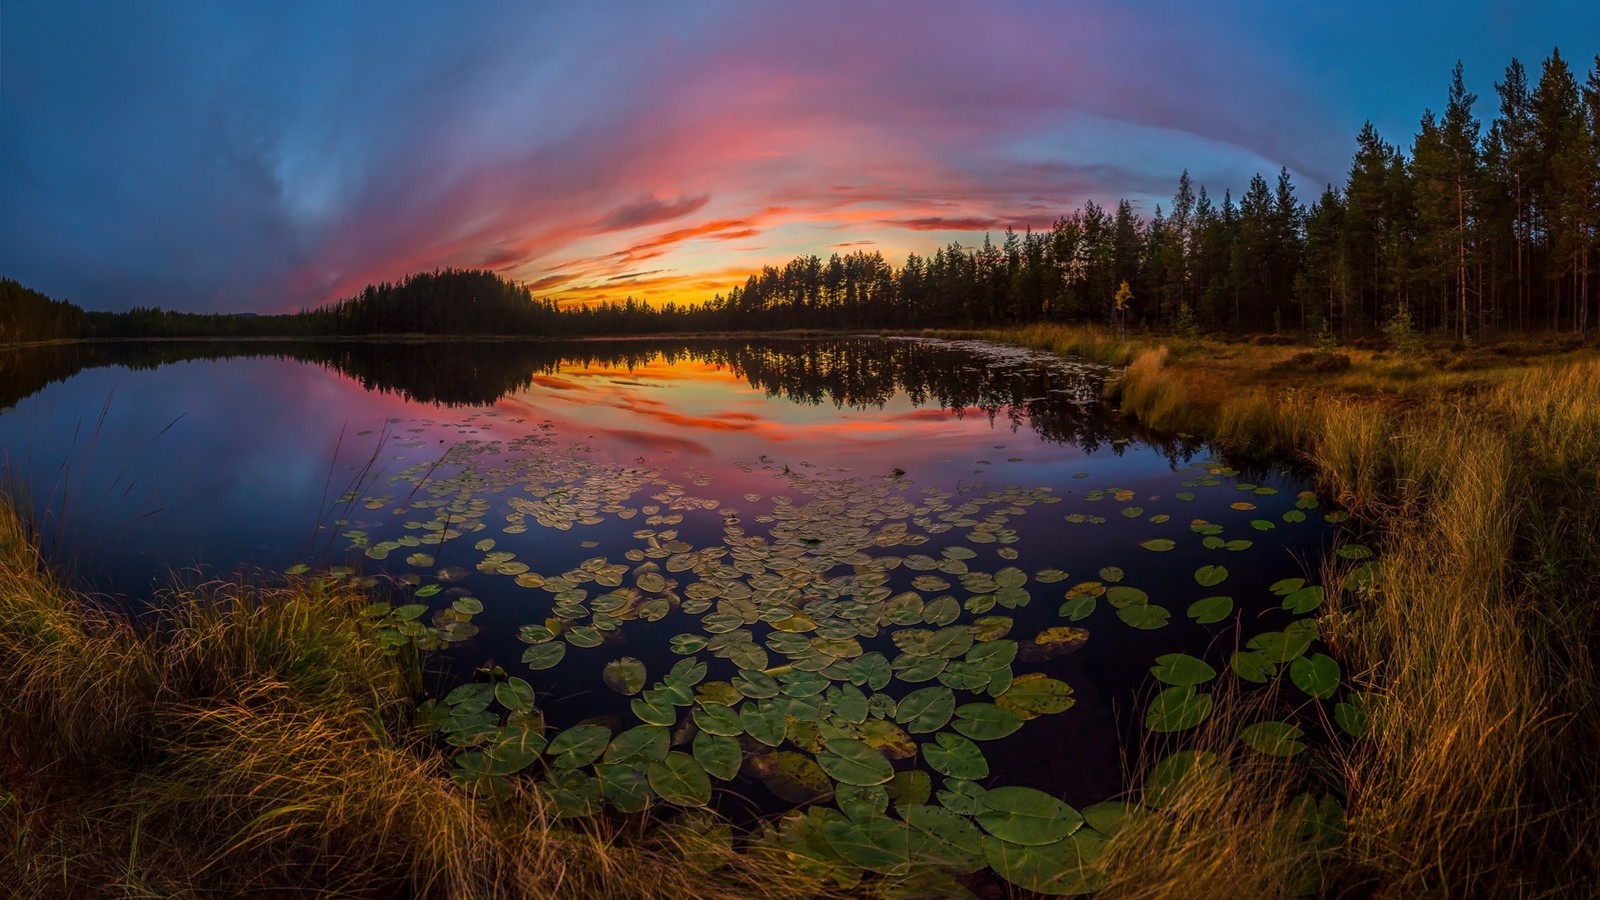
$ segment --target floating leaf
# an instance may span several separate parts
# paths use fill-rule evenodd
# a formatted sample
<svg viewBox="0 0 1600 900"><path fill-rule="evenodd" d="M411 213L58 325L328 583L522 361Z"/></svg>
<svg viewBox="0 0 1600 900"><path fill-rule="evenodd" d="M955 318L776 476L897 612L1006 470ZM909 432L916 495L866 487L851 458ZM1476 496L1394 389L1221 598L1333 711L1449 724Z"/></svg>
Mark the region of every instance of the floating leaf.
<svg viewBox="0 0 1600 900"><path fill-rule="evenodd" d="M981 833L968 818L943 807L923 805L896 805L907 824L920 835L920 840L913 842L922 848L918 860L948 867L956 874L966 874L983 868L985 861L980 851L983 842ZM928 893L924 892L908 896L959 896L952 892Z"/></svg>
<svg viewBox="0 0 1600 900"><path fill-rule="evenodd" d="M1292 682L1308 695L1314 698L1323 699L1333 696L1339 686L1341 671L1339 664L1332 657L1322 653L1316 653L1308 657L1304 655L1293 660L1290 666L1290 677Z"/></svg>
<svg viewBox="0 0 1600 900"><path fill-rule="evenodd" d="M1160 733L1177 732L1197 726L1209 715L1214 701L1210 694L1197 692L1191 685L1169 687L1157 694L1147 709L1145 723L1149 730Z"/></svg>
<svg viewBox="0 0 1600 900"><path fill-rule="evenodd" d="M674 653L687 656L696 653L705 647L709 641L704 637L699 635L683 634L670 638L669 645Z"/></svg>
<svg viewBox="0 0 1600 900"><path fill-rule="evenodd" d="M783 751L766 753L751 759L751 769L777 797L785 801L796 805L829 800L834 794L834 785L813 758L795 752Z"/></svg>
<svg viewBox="0 0 1600 900"><path fill-rule="evenodd" d="M1181 686L1203 684L1215 678L1217 672L1211 665L1196 657L1182 653L1170 653L1156 658L1156 664L1151 670L1152 674L1157 680L1169 685Z"/></svg>
<svg viewBox="0 0 1600 900"><path fill-rule="evenodd" d="M931 779L927 772L919 770L898 771L886 786L888 795L897 808L901 808L926 804L931 797Z"/></svg>
<svg viewBox="0 0 1600 900"><path fill-rule="evenodd" d="M602 679L608 687L621 694L630 696L639 692L645 685L647 678L645 666L641 660L631 657L623 657L607 663L603 668Z"/></svg>
<svg viewBox="0 0 1600 900"><path fill-rule="evenodd" d="M1026 846L1051 844L1064 838L1082 826L1083 818L1075 809L1056 798L1036 789L1018 786L991 789L984 795L981 808L975 817L979 825L991 835L1009 843Z"/></svg>
<svg viewBox="0 0 1600 900"><path fill-rule="evenodd" d="M1040 571L1034 575L1034 580L1038 582L1047 584L1060 582L1069 577L1068 573L1062 570L1053 568L1049 568Z"/></svg>
<svg viewBox="0 0 1600 900"><path fill-rule="evenodd" d="M1036 672L1017 676L1009 688L996 699L996 705L1009 710L1026 720L1042 715L1062 712L1074 705L1073 689L1065 683Z"/></svg>
<svg viewBox="0 0 1600 900"><path fill-rule="evenodd" d="M866 786L881 784L893 778L894 770L890 763L881 753L862 741L846 738L837 738L825 742L828 751L817 755L817 762L828 775L838 782L851 785Z"/></svg>
<svg viewBox="0 0 1600 900"><path fill-rule="evenodd" d="M1163 607L1151 604L1129 606L1118 610L1118 617L1131 626L1146 630L1151 630L1165 626L1170 618L1170 612Z"/></svg>
<svg viewBox="0 0 1600 900"><path fill-rule="evenodd" d="M1277 661L1267 654L1259 651L1237 651L1231 656L1230 666L1239 677L1245 680L1257 683L1266 683L1277 674Z"/></svg>
<svg viewBox="0 0 1600 900"><path fill-rule="evenodd" d="M1098 602L1095 596L1083 596L1068 599L1061 605L1057 614L1072 621L1080 621L1092 614Z"/></svg>
<svg viewBox="0 0 1600 900"><path fill-rule="evenodd" d="M609 764L642 764L651 760L663 761L669 749L670 733L664 726L642 725L624 731L613 738L604 753L604 761Z"/></svg>
<svg viewBox="0 0 1600 900"><path fill-rule="evenodd" d="M1023 719L1011 711L989 703L970 703L956 707L954 728L959 733L974 740L992 740L1007 736L1022 727Z"/></svg>
<svg viewBox="0 0 1600 900"><path fill-rule="evenodd" d="M1042 846L1025 846L989 837L983 843L986 861L994 871L1007 881L1031 893L1052 896L1071 896L1095 892L1104 886L1105 878L1095 866L1106 840L1093 830L1082 829L1055 843Z"/></svg>
<svg viewBox="0 0 1600 900"><path fill-rule="evenodd" d="M1194 577L1197 583L1204 587L1212 587L1224 581L1228 576L1228 571L1225 567L1218 565L1205 565L1196 570Z"/></svg>
<svg viewBox="0 0 1600 900"><path fill-rule="evenodd" d="M744 730L735 711L726 705L706 703L693 711L693 718L699 729L710 734L733 737L742 734Z"/></svg>
<svg viewBox="0 0 1600 900"><path fill-rule="evenodd" d="M1346 544L1337 548L1335 552L1341 558L1349 560L1360 560L1367 559L1373 556L1373 551L1369 548L1360 544Z"/></svg>
<svg viewBox="0 0 1600 900"><path fill-rule="evenodd" d="M310 566L305 563L297 563L287 567L284 571L286 575L298 575L306 573L310 570Z"/></svg>
<svg viewBox="0 0 1600 900"><path fill-rule="evenodd" d="M670 696L658 690L652 690L631 701L630 708L637 717L648 724L673 727L677 721L677 712Z"/></svg>
<svg viewBox="0 0 1600 900"><path fill-rule="evenodd" d="M1303 730L1291 724L1279 721L1267 721L1244 727L1240 733L1241 739L1249 746L1261 753L1277 756L1292 756L1304 750L1307 746L1298 739L1304 736Z"/></svg>
<svg viewBox="0 0 1600 900"><path fill-rule="evenodd" d="M1175 541L1163 538L1146 540L1139 545L1148 550L1160 552L1170 551L1176 547Z"/></svg>
<svg viewBox="0 0 1600 900"><path fill-rule="evenodd" d="M692 749L693 757L707 773L721 780L730 780L737 776L743 757L739 742L733 737L717 735L702 731L694 737Z"/></svg>
<svg viewBox="0 0 1600 900"><path fill-rule="evenodd" d="M567 645L559 642L549 642L532 645L525 650L521 658L523 663L533 670L543 670L552 668L562 660L566 653Z"/></svg>
<svg viewBox="0 0 1600 900"><path fill-rule="evenodd" d="M909 827L895 820L882 817L873 817L860 822L845 818L831 819L822 828L823 835L829 847L845 861L866 870L886 874L901 874L909 868L911 831Z"/></svg>
<svg viewBox="0 0 1600 900"><path fill-rule="evenodd" d="M534 691L531 685L522 678L512 677L505 681L497 683L494 687L495 699L510 711L532 712L535 699Z"/></svg>
<svg viewBox="0 0 1600 900"><path fill-rule="evenodd" d="M419 552L408 555L406 559L407 564L419 568L431 568L435 563L434 557L426 553Z"/></svg>
<svg viewBox="0 0 1600 900"><path fill-rule="evenodd" d="M621 812L632 813L643 811L654 797L649 785L645 769L641 766L614 764L596 764L595 769L603 796Z"/></svg>
<svg viewBox="0 0 1600 900"><path fill-rule="evenodd" d="M1361 693L1351 693L1346 696L1345 700L1335 704L1334 717L1340 728L1353 737L1361 738L1367 736L1371 728L1370 700L1369 695Z"/></svg>
<svg viewBox="0 0 1600 900"><path fill-rule="evenodd" d="M893 673L886 657L880 652L872 651L856 659L848 668L848 677L852 684L859 686L864 685L874 690L880 690L892 680Z"/></svg>
<svg viewBox="0 0 1600 900"><path fill-rule="evenodd" d="M581 724L570 728L557 735L549 744L545 751L554 759L553 764L558 768L576 768L587 765L597 760L606 749L612 738L610 730L601 725Z"/></svg>
<svg viewBox="0 0 1600 900"><path fill-rule="evenodd" d="M1114 607L1120 609L1136 605L1148 603L1148 594L1141 589L1125 585L1116 585L1107 589L1105 596L1108 602Z"/></svg>
<svg viewBox="0 0 1600 900"><path fill-rule="evenodd" d="M1117 583L1123 580L1125 574L1123 568L1112 566L1100 568L1098 573L1102 582L1113 583Z"/></svg>
<svg viewBox="0 0 1600 900"><path fill-rule="evenodd" d="M1304 586L1306 582L1304 578L1293 577L1282 579L1273 583L1268 589L1275 595L1282 597L1294 592Z"/></svg>
<svg viewBox="0 0 1600 900"><path fill-rule="evenodd" d="M938 731L950 720L955 708L955 696L949 687L926 687L915 691L899 701L895 720L912 733L926 733Z"/></svg>
<svg viewBox="0 0 1600 900"><path fill-rule="evenodd" d="M1188 607L1187 615L1199 624L1210 624L1223 620L1231 614L1234 604L1232 598L1228 596L1212 596L1195 601Z"/></svg>
<svg viewBox="0 0 1600 900"><path fill-rule="evenodd" d="M739 721L744 731L759 742L768 746L777 747L783 742L787 733L786 704L776 703L758 704L744 703L739 710Z"/></svg>
<svg viewBox="0 0 1600 900"><path fill-rule="evenodd" d="M967 738L947 732L937 734L935 742L923 744L921 748L922 754L929 766L939 773L952 778L975 780L988 777L989 767L978 746Z"/></svg>
<svg viewBox="0 0 1600 900"><path fill-rule="evenodd" d="M1292 591L1285 596L1282 604L1284 608L1298 614L1307 613L1321 606L1324 601L1324 589L1320 586L1308 586Z"/></svg>
<svg viewBox="0 0 1600 900"><path fill-rule="evenodd" d="M685 806L703 806L710 800L711 784L706 772L691 755L675 751L669 753L665 762L651 762L647 768L649 784L659 797L668 802Z"/></svg>
<svg viewBox="0 0 1600 900"><path fill-rule="evenodd" d="M1189 785L1195 780L1205 781L1226 777L1226 768L1217 755L1210 751L1176 751L1165 757L1154 767L1144 785L1143 798L1145 805L1158 809L1179 798L1185 797L1190 790Z"/></svg>

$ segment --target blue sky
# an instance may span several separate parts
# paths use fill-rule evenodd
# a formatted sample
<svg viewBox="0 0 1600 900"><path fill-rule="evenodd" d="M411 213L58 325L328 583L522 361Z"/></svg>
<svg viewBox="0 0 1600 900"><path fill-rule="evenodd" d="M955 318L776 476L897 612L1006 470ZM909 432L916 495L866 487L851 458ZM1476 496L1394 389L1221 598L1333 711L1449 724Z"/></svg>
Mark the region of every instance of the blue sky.
<svg viewBox="0 0 1600 900"><path fill-rule="evenodd" d="M1494 114L1494 85L1514 55L1537 77L1540 62L1557 44L1581 78L1600 51L1600 3L1428 3L932 2L912 4L820 2L533 4L86 2L9 1L0 12L0 274L100 310L154 304L191 311L293 310L349 295L366 283L444 265L488 266L570 302L627 295L692 301L742 281L745 273L799 254L881 249L892 261L1011 225L1041 227L1090 198L1107 205L1127 196L1147 215L1187 168L1215 197L1286 165L1308 203L1329 182L1342 183L1360 123L1370 118L1386 138L1407 147L1424 107L1442 108L1451 67L1460 58L1485 122Z"/></svg>

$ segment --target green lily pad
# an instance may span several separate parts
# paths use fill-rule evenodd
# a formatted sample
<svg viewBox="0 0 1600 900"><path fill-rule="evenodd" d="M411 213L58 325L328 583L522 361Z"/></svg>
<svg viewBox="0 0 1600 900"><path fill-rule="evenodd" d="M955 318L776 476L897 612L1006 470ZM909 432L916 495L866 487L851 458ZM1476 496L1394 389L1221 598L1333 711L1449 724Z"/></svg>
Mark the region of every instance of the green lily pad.
<svg viewBox="0 0 1600 900"><path fill-rule="evenodd" d="M949 721L954 712L955 704L955 694L946 686L924 688L914 691L899 701L895 720L912 733L928 733L937 731Z"/></svg>
<svg viewBox="0 0 1600 900"><path fill-rule="evenodd" d="M681 752L673 751L668 754L665 762L651 762L647 768L649 784L656 794L669 803L684 806L703 806L709 801L711 794L711 784L706 772L692 756Z"/></svg>
<svg viewBox="0 0 1600 900"><path fill-rule="evenodd" d="M645 666L641 660L631 657L623 657L607 663L602 672L602 679L609 688L626 696L636 694L643 688L647 678Z"/></svg>
<svg viewBox="0 0 1600 900"><path fill-rule="evenodd" d="M886 657L881 652L873 651L863 655L855 660L848 669L848 677L852 684L859 686L865 685L873 690L880 690L892 680L893 672Z"/></svg>
<svg viewBox="0 0 1600 900"><path fill-rule="evenodd" d="M1332 697L1339 687L1341 675L1341 669L1337 661L1322 652L1307 656L1299 656L1290 663L1290 677L1292 682L1309 696L1320 699Z"/></svg>
<svg viewBox="0 0 1600 900"><path fill-rule="evenodd" d="M696 709L693 714L694 721L700 730L714 735L734 737L742 734L744 730L737 713L726 705L706 703Z"/></svg>
<svg viewBox="0 0 1600 900"><path fill-rule="evenodd" d="M1196 622L1200 624L1209 624L1221 621L1229 616L1232 612L1234 605L1232 598L1228 596L1212 596L1195 601L1187 608L1187 615Z"/></svg>
<svg viewBox="0 0 1600 900"><path fill-rule="evenodd" d="M956 707L954 729L961 734L974 740L992 740L1007 736L1020 728L1024 721L1014 713L990 703L970 703Z"/></svg>
<svg viewBox="0 0 1600 900"><path fill-rule="evenodd" d="M903 873L910 868L910 844L912 832L909 827L893 819L878 817L857 821L842 817L829 820L822 828L822 833L827 844L839 857L851 864L870 871L890 875Z"/></svg>
<svg viewBox="0 0 1600 900"><path fill-rule="evenodd" d="M1211 694L1196 692L1192 685L1168 687L1156 695L1147 709L1145 722L1148 729L1158 733L1171 733L1195 727L1205 720L1214 705Z"/></svg>
<svg viewBox="0 0 1600 900"><path fill-rule="evenodd" d="M1339 727L1348 734L1357 738L1363 738L1369 734L1371 726L1370 699L1368 695L1360 693L1351 693L1342 701L1336 704L1334 710L1334 718Z"/></svg>
<svg viewBox="0 0 1600 900"><path fill-rule="evenodd" d="M1145 630L1152 630L1165 626L1170 618L1170 612L1163 607L1151 604L1129 606L1117 611L1118 617L1131 626Z"/></svg>
<svg viewBox="0 0 1600 900"><path fill-rule="evenodd" d="M665 726L641 725L624 731L613 738L604 753L604 762L610 764L642 764L651 760L659 761L664 759L669 749L670 732Z"/></svg>
<svg viewBox="0 0 1600 900"><path fill-rule="evenodd" d="M762 704L746 703L741 706L739 712L739 720L744 732L761 743L771 747L777 747L783 742L787 733L786 705L777 701Z"/></svg>
<svg viewBox="0 0 1600 900"><path fill-rule="evenodd" d="M1105 839L1092 830L1081 829L1068 837L1049 845L1039 846L1025 846L989 837L983 843L986 860L991 868L1005 880L1026 891L1046 896L1072 896L1093 893L1105 885L1105 877L1096 867L1096 862L1105 844Z"/></svg>
<svg viewBox="0 0 1600 900"><path fill-rule="evenodd" d="M837 738L825 742L826 752L817 754L817 762L827 774L836 781L850 785L867 786L881 784L890 780L894 773L893 767L881 753L862 741L848 738Z"/></svg>
<svg viewBox="0 0 1600 900"><path fill-rule="evenodd" d="M1194 577L1197 583L1204 587L1212 587L1224 581L1228 576L1228 571L1225 567L1218 565L1205 565L1196 570Z"/></svg>
<svg viewBox="0 0 1600 900"><path fill-rule="evenodd" d="M1163 538L1146 540L1139 545L1148 550L1159 552L1163 552L1173 550L1176 546L1176 542L1172 540Z"/></svg>
<svg viewBox="0 0 1600 900"><path fill-rule="evenodd" d="M989 834L1006 842L1026 846L1046 845L1061 840L1082 826L1084 820L1079 812L1055 797L1033 788L1009 785L987 791L983 798L982 807L975 816L977 823Z"/></svg>
<svg viewBox="0 0 1600 900"><path fill-rule="evenodd" d="M1294 590L1286 595L1282 603L1283 607L1297 614L1308 613L1322 605L1324 601L1324 589L1320 586L1309 586Z"/></svg>
<svg viewBox="0 0 1600 900"><path fill-rule="evenodd" d="M1306 745L1298 739L1304 736L1303 730L1297 726L1279 721L1267 721L1244 727L1240 732L1240 737L1248 746L1264 754L1287 757L1295 755L1306 749Z"/></svg>
<svg viewBox="0 0 1600 900"><path fill-rule="evenodd" d="M525 650L521 658L522 662L534 670L543 670L551 668L561 662L565 655L567 648L566 644L558 642L550 642L531 645Z"/></svg>
<svg viewBox="0 0 1600 900"><path fill-rule="evenodd" d="M981 852L982 834L968 818L940 806L916 805L897 805L903 819L921 838L912 845L923 852L915 854L917 861L949 868L957 874L966 874L983 868L985 861Z"/></svg>
<svg viewBox="0 0 1600 900"><path fill-rule="evenodd" d="M1037 672L1016 676L1008 689L995 699L996 705L1011 711L1024 719L1063 712L1076 704L1073 689L1066 683Z"/></svg>
<svg viewBox="0 0 1600 900"><path fill-rule="evenodd" d="M708 774L721 780L730 780L738 775L743 758L743 754L738 740L733 737L717 735L702 731L694 737L692 748L692 754L695 759Z"/></svg>
<svg viewBox="0 0 1600 900"><path fill-rule="evenodd" d="M587 724L574 726L557 735L549 744L545 751L553 758L553 765L558 768L578 768L596 761L610 744L612 737L610 730L600 725Z"/></svg>
<svg viewBox="0 0 1600 900"><path fill-rule="evenodd" d="M922 744L921 749L922 755L931 768L948 777L974 781L987 777L989 773L989 767L978 746L967 738L943 731L936 736L935 742Z"/></svg>
<svg viewBox="0 0 1600 900"><path fill-rule="evenodd" d="M1152 674L1157 680L1169 685L1181 686L1203 684L1215 678L1217 673L1213 667L1199 658L1183 653L1172 653L1156 657L1156 664L1151 670Z"/></svg>

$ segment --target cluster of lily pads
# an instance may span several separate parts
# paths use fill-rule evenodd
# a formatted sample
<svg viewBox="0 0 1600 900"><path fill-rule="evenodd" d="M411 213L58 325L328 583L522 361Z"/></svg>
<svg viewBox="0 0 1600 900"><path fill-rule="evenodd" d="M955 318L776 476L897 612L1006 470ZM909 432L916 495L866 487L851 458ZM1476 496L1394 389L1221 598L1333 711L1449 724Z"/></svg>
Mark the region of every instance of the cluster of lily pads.
<svg viewBox="0 0 1600 900"><path fill-rule="evenodd" d="M782 482L784 494L744 494L742 506L695 495L713 479L697 474L679 483L653 467L605 462L580 445L560 445L547 422L514 441L462 441L437 462L407 467L371 496L348 495L344 537L374 561L403 553L410 603L374 605L368 614L385 643L432 648L473 638L483 603L465 587L477 571L528 590L541 617L519 629L527 678L501 674L462 685L420 707L418 724L454 749L455 778L488 803L507 796L512 778L532 779L555 809L569 816L715 805L719 783L742 790L758 784L793 810L768 825L765 837L845 886L875 876L882 891L906 878L908 897L932 883L987 868L1016 885L1045 894L1083 893L1099 885L1096 855L1122 824L1151 810L1114 801L1077 810L1050 794L1014 781L1026 773L992 772L983 745L1016 734L1030 720L1069 712L1076 698L1051 661L1090 640L1085 623L1103 599L1125 626L1153 633L1174 619L1158 585L1134 586L1123 566L1105 565L1078 582L1057 567L1028 572L1014 565L1023 536L1012 520L1064 501L1049 488L919 487L900 474L807 473L765 458L740 466ZM1289 576L1269 588L1291 620L1283 629L1246 635L1227 665L1244 682L1275 683L1282 672L1312 703L1330 700L1343 691L1339 663L1316 647L1323 588ZM1237 620L1227 564L1255 544L1218 523L1145 507L1161 501L1115 485L1092 488L1080 497L1087 504L1124 503L1114 514L1174 532L1130 546L1124 562L1171 551L1187 540L1220 556L1192 572L1194 583L1210 593L1183 606L1186 617L1202 627ZM1192 730L1210 717L1217 667L1189 653L1154 654L1151 675L1161 687L1144 705L1145 727L1158 734ZM609 654L601 680L627 701L634 723L603 719L547 724L534 683L560 685L559 668L572 651ZM598 554L564 571L540 572L505 546L535 526L543 533L641 519L620 559ZM1243 482L1220 462L1195 467L1172 500L1189 504L1200 489L1230 486L1247 497L1229 505L1244 515L1277 489ZM1288 708L1282 718L1249 723L1239 735L1253 751L1286 757L1306 750L1305 730ZM683 622L666 642L677 661L659 667L617 650L632 623ZM1276 518L1248 518L1250 534L1306 522L1321 511L1317 498L1304 492ZM1347 691L1333 709L1338 726L1359 736L1368 716L1364 695ZM1295 813L1322 841L1337 818L1337 802L1325 797ZM722 542L694 547L680 532L686 516L720 519ZM1196 759L1179 753L1157 768L1143 794L1150 803ZM1017 611L1038 601L1058 605L1057 623L1016 635ZM1358 564L1352 584L1370 570L1370 549L1349 543L1337 552ZM439 557L471 542L472 566L439 566ZM1073 526L1105 524L1107 516L1075 511L1058 519ZM390 516L365 522L356 509Z"/></svg>

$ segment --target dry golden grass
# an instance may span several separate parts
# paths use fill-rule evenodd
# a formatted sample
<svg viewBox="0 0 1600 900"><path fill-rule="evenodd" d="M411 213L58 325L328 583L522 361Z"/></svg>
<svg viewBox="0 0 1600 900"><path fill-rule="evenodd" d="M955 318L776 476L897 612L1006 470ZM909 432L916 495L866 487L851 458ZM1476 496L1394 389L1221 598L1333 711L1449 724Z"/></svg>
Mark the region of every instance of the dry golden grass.
<svg viewBox="0 0 1600 900"><path fill-rule="evenodd" d="M1373 528L1383 556L1377 577L1360 593L1332 592L1324 627L1357 683L1381 699L1373 734L1319 769L1340 776L1347 792L1350 830L1335 859L1321 859L1324 893L1384 897L1594 896L1600 889L1600 776L1592 757L1600 737L1600 511L1600 362L1585 350L1542 353L1525 346L1407 364L1352 350L1350 369L1319 373L1294 360L1303 349L1208 342L1168 354L1151 342L1137 351L1114 389L1124 411L1155 427L1203 431L1231 450L1290 453L1311 466L1322 489ZM1286 870L1302 862L1271 817L1260 812L1309 774L1301 767L1251 770L1224 783L1199 780L1107 858L1116 894L1130 896L1281 896ZM1213 733L1201 743L1227 755L1235 748L1230 734Z"/></svg>

